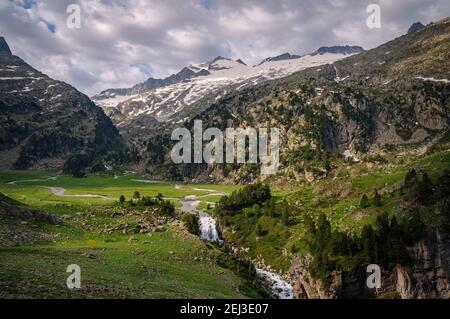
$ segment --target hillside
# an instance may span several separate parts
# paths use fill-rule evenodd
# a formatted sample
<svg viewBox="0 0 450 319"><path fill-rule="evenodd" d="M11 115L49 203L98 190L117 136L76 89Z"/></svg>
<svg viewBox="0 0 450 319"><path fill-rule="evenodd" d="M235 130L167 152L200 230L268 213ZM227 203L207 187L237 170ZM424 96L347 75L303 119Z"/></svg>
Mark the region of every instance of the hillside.
<svg viewBox="0 0 450 319"><path fill-rule="evenodd" d="M109 118L86 96L67 84L50 78L30 66L20 58L12 54L4 38L0 38L0 151L2 169L24 169L28 168L41 169L61 168L65 165L74 169L81 170L88 168L104 169L105 164L121 163L126 156L127 149L123 140Z"/></svg>
<svg viewBox="0 0 450 319"><path fill-rule="evenodd" d="M204 127L217 127L223 130L227 127L278 127L281 132L281 170L279 176L281 180L310 181L327 175L332 168L332 162L350 158L355 161L366 160L374 156L401 155L412 153L423 153L442 138L448 131L450 120L448 109L450 84L448 76L450 70L449 57L450 21L443 20L416 32L407 34L377 48L330 64L304 70L285 78L268 82L226 95L185 125L192 128L194 119L202 119ZM200 166L191 165L180 169L175 174L192 178L212 176L219 180L238 181L251 181L258 177L258 167L254 165L241 167L230 165ZM170 151L170 144L165 148Z"/></svg>
<svg viewBox="0 0 450 319"><path fill-rule="evenodd" d="M125 135L133 144L141 150L141 155L145 156L145 146L142 142L142 135L154 136L155 129L160 127L162 131L168 127L175 127L191 119L230 92L238 92L269 80L284 77L303 69L314 66L333 62L351 55L358 54L364 50L360 47L337 46L335 47L324 47L313 53L304 56L292 55L288 53L266 59L256 66L249 66L240 60L234 60L220 56L210 61L190 65L184 68L178 73L164 79L149 79L145 82L128 89L109 89L93 97L94 101L110 116L121 133ZM155 118L145 125L145 120L151 117ZM139 126L134 125L141 122Z"/></svg>

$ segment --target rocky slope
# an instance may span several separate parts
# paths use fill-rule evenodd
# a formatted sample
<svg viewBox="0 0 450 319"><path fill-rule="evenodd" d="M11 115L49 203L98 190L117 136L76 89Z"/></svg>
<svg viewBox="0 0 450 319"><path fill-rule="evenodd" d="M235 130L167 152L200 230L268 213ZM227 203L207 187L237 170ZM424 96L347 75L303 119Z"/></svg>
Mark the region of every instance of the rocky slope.
<svg viewBox="0 0 450 319"><path fill-rule="evenodd" d="M0 246L4 247L37 242L45 240L51 240L55 239L54 234L37 229L37 224L49 224L58 225L62 224L61 219L54 215L41 211L27 208L19 206L19 203L1 193L0 194Z"/></svg>
<svg viewBox="0 0 450 319"><path fill-rule="evenodd" d="M119 126L127 125L127 120L131 120L142 115L151 115L159 121L181 124L227 93L240 90L268 80L283 77L305 68L330 63L346 57L364 51L359 47L346 47L333 47L328 50L325 48L312 54L303 56L292 55L288 53L272 58L266 59L258 65L253 67L247 65L240 60L235 61L220 56L211 61L186 67L177 74L165 79L159 80L151 79L130 89L106 90L92 99L108 113ZM198 106L201 100L203 107Z"/></svg>
<svg viewBox="0 0 450 319"><path fill-rule="evenodd" d="M421 30L404 35L379 47L330 64L303 70L285 78L271 81L225 95L188 123L186 127L192 127L194 119L202 119L204 127L217 127L223 130L228 127L278 127L281 132L281 171L283 178L292 178L298 180L311 180L328 172L327 159L337 155L358 160L388 151L401 153L405 151L421 152L441 138L449 130L450 70L450 20L448 19L430 25ZM190 166L191 177L199 176L199 172L204 172L204 176L228 177L231 181L248 181L258 177L258 169L246 167L228 169L225 175L223 166L195 167ZM187 172L185 166L180 174Z"/></svg>
<svg viewBox="0 0 450 319"><path fill-rule="evenodd" d="M437 230L435 230L414 246L408 248L410 256L415 260L413 266L405 266L397 265L391 269L382 269L381 282L381 288L377 290L367 288L366 281L368 275L364 268L354 272L334 272L331 276L331 286L324 288L321 281L311 276L308 270L310 259L304 256L295 259L289 272L294 284L294 297L298 299L346 299L383 297L388 298L417 299L450 299L450 237Z"/></svg>
<svg viewBox="0 0 450 319"><path fill-rule="evenodd" d="M0 38L0 153L2 160L0 165L1 169L12 169L41 168L46 169L62 167L68 159L76 155L80 157L79 163L80 167L96 165L100 166L122 160L126 149L123 140L109 118L89 98L66 83L54 80L34 69L18 57L13 55L4 39Z"/></svg>

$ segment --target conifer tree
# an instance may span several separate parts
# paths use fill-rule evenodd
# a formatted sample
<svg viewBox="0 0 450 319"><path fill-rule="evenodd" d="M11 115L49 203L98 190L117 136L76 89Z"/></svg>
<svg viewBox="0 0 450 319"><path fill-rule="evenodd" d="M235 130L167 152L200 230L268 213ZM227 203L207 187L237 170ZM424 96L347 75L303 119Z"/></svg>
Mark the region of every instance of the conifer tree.
<svg viewBox="0 0 450 319"><path fill-rule="evenodd" d="M369 207L369 201L367 195L364 194L361 198L360 203L360 205L359 205L361 209L365 209L365 208Z"/></svg>

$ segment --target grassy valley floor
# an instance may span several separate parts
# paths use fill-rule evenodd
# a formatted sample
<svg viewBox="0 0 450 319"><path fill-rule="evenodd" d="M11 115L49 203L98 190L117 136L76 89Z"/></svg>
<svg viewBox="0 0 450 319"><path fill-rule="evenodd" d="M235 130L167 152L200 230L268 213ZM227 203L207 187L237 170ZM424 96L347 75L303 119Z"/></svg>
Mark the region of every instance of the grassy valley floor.
<svg viewBox="0 0 450 319"><path fill-rule="evenodd" d="M34 298L38 297L91 298L251 298L262 296L243 279L228 269L219 266L221 250L189 233L180 220L156 215L151 210L125 210L117 201L122 194L128 202L137 190L143 196L157 197L159 193L180 208L185 197L199 202L199 208L207 210L219 220L223 236L236 254L253 260L256 266L269 266L279 274L287 273L295 256L308 252L306 218L316 219L322 214L326 215L333 229L358 236L365 225L373 225L383 211L400 219L408 215L411 207L405 200L403 185L408 171L427 172L434 184L444 171L450 169L450 151L440 150L428 154L399 158L377 158L372 161L336 163L330 174L313 182L289 185L272 181L272 194L276 204L275 209L265 211L263 207L250 207L237 214L223 215L214 210L214 206L224 194L229 194L243 187L236 185L189 185L148 181L141 176L130 174L105 174L78 179L51 172L0 172L0 191L17 204L55 214L63 220L63 225L51 225L42 222L20 221L1 216L0 231L0 297ZM82 272L82 290L70 291L66 286L66 267L71 264L80 264ZM418 208L425 225L432 225L436 220L435 210L419 204ZM368 195L368 204L361 208L362 195ZM375 205L374 192L380 195L379 204ZM287 211L280 210L286 202Z"/></svg>
<svg viewBox="0 0 450 319"><path fill-rule="evenodd" d="M202 188L210 189L210 185L189 185L177 186L167 183L151 183L136 175L116 176L91 176L80 180L50 172L2 172L0 176L0 192L24 206L38 209L55 214L63 220L63 225L52 225L38 221L23 221L0 215L0 298L236 298L261 297L256 291L246 285L245 281L228 270L218 266L216 258L220 251L213 246L188 233L180 222L171 218L156 220L161 224L156 230L141 234L133 229L143 218L140 212L125 213L117 207L116 198L123 194L129 200L136 190L143 196L155 196L159 193L178 204L178 200L188 195L209 195ZM66 285L67 276L66 267L74 263L81 267L82 290L69 290ZM49 187L65 188L65 195L100 195L106 198L56 196ZM230 192L237 187L213 186L218 192ZM205 197L201 200L215 202L216 196ZM150 211L141 213L151 215Z"/></svg>

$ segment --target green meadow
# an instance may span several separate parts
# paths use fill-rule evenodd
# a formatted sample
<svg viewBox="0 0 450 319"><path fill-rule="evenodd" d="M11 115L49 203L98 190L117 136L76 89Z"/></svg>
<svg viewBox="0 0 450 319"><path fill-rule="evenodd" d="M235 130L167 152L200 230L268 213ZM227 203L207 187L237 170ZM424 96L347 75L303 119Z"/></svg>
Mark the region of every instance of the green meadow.
<svg viewBox="0 0 450 319"><path fill-rule="evenodd" d="M51 239L35 243L0 247L0 298L162 298L238 298L259 297L258 293L230 270L219 267L216 261L217 255L221 253L217 248L188 233L180 222L173 220L164 225L165 231L140 234L104 233L104 226L114 222L117 218L111 217L110 211L116 207L119 196L124 195L129 201L136 190L143 196L156 196L160 194L176 203L187 195L205 196L211 193L211 188L219 192L232 192L237 186L186 185L162 182L145 182L142 176L134 175L116 176L106 175L90 176L79 179L61 175L56 172L1 172L0 177L0 192L24 206L53 213L64 219L63 225L51 225L40 222L27 222L31 228L51 234ZM81 266L82 290L69 290L66 285L67 274L66 269L71 263ZM65 188L65 195L100 195L108 198L96 198L57 196L48 187ZM201 197L202 204L216 201L221 197L215 196ZM3 219L3 227L14 227L17 221ZM128 223L135 217L124 216L120 221Z"/></svg>
<svg viewBox="0 0 450 319"><path fill-rule="evenodd" d="M188 233L183 224L175 219L168 221L163 232L139 233L122 233L117 226L134 225L141 221L145 214L117 216L118 199L122 194L128 202L137 190L141 196L156 196L161 193L165 199L172 201L179 210L182 198L195 195L200 203L198 207L214 213L213 207L223 194L230 194L243 186L230 185L187 184L170 182L153 182L135 174L114 175L110 174L74 178L54 172L14 172L0 172L0 192L21 205L53 213L62 218L64 222L61 226L34 222L27 226L50 233L52 238L32 244L0 247L0 297L137 298L244 298L262 297L245 280L217 263L220 249ZM401 214L403 202L400 188L408 171L413 168L419 172L427 171L433 181L446 169L450 169L450 151L439 151L421 156L412 156L406 160L401 159L389 166L380 164L354 163L342 164L328 176L311 183L278 185L271 188L277 202L286 200L295 207L290 213L288 225L277 217L265 216L260 218L249 212L228 217L223 223L223 234L227 242L250 249L247 257L262 260L283 273L288 270L293 255L306 251L304 219L307 215L314 218L325 212L334 228L358 234L364 225L373 223L382 210L392 214ZM82 268L82 290L69 290L66 286L66 266L77 263ZM370 204L365 210L359 207L361 196L366 194L372 204L374 191L380 191L382 202L381 208ZM65 196L56 196L49 187L65 188ZM4 227L16 227L11 220L0 220ZM102 196L102 198L74 197L79 195ZM257 225L263 231L259 235Z"/></svg>

